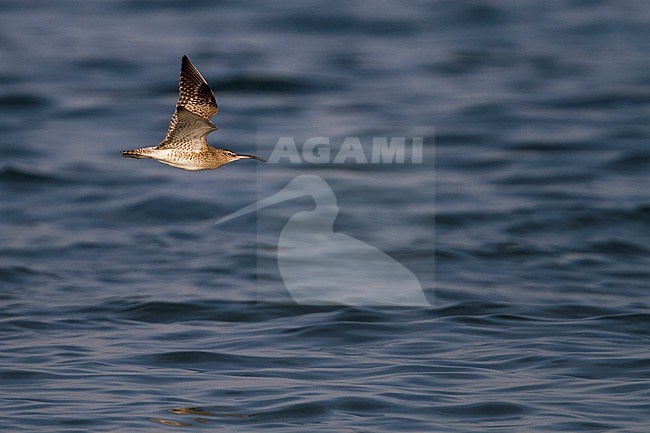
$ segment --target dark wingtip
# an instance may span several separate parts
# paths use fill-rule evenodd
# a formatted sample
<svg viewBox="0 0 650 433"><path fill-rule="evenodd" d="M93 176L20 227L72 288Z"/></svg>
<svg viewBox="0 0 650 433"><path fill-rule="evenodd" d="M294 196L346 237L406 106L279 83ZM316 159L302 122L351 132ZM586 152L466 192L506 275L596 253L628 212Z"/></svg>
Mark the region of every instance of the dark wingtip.
<svg viewBox="0 0 650 433"><path fill-rule="evenodd" d="M182 71L186 70L192 66L192 63L187 55L183 55L182 57L181 68Z"/></svg>

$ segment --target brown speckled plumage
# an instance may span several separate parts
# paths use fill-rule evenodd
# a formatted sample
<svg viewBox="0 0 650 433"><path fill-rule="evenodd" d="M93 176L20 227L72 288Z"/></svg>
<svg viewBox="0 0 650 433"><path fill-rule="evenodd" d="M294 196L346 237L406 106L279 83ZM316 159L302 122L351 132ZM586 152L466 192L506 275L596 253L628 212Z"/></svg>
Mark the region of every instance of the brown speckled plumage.
<svg viewBox="0 0 650 433"><path fill-rule="evenodd" d="M179 86L179 98L176 109L172 117L165 139L157 146L122 151L123 157L140 158L150 158L175 167L187 170L204 170L215 169L221 166L240 159L253 159L263 161L259 156L238 154L227 149L217 149L207 143L206 136L217 128L210 120L219 110L214 94L205 80L187 56L183 56Z"/></svg>

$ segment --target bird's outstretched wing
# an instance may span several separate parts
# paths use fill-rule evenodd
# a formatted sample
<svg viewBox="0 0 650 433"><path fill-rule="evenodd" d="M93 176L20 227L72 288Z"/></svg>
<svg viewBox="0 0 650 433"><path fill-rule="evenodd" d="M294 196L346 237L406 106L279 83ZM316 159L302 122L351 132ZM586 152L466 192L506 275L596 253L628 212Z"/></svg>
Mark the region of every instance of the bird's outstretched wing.
<svg viewBox="0 0 650 433"><path fill-rule="evenodd" d="M187 56L183 56L179 84L179 98L177 103L177 107L182 107L200 117L208 121L219 111L215 96L206 81L195 66L191 62ZM175 129L178 122L177 115L177 110L172 117L165 140L167 141L171 132Z"/></svg>
<svg viewBox="0 0 650 433"><path fill-rule="evenodd" d="M209 121L218 111L219 109L214 95L208 84L195 66L191 62L187 56L183 56L182 61L181 72L179 84L179 99L177 104L202 117Z"/></svg>
<svg viewBox="0 0 650 433"><path fill-rule="evenodd" d="M211 122L202 117L195 114L182 106L178 106L175 113L166 138L157 148L160 149L180 149L190 151L199 152L208 146L205 137L210 133L218 128Z"/></svg>

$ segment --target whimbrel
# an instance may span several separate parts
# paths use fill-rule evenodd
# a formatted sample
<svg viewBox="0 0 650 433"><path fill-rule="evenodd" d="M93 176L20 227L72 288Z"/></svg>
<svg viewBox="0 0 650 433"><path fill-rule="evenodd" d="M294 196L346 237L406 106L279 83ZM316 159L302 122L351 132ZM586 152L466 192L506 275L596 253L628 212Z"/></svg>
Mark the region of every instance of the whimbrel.
<svg viewBox="0 0 650 433"><path fill-rule="evenodd" d="M122 151L122 156L141 159L149 158L171 166L186 170L205 170L216 169L228 163L242 159L254 159L265 161L256 155L239 154L227 149L219 149L207 144L206 136L217 128L210 120L219 110L215 97L208 84L198 70L190 61L187 56L183 56L179 86L179 97L175 111L170 122L166 137L158 146L147 147Z"/></svg>

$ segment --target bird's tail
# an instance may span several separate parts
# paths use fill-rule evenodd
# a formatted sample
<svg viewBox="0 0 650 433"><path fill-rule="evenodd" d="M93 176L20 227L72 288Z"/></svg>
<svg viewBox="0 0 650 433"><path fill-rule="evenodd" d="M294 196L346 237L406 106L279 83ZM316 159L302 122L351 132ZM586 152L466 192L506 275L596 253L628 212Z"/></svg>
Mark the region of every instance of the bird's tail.
<svg viewBox="0 0 650 433"><path fill-rule="evenodd" d="M121 151L122 156L125 157L135 158L140 159L147 158L151 158L151 154L150 149L152 148L138 148L140 149L127 150Z"/></svg>

